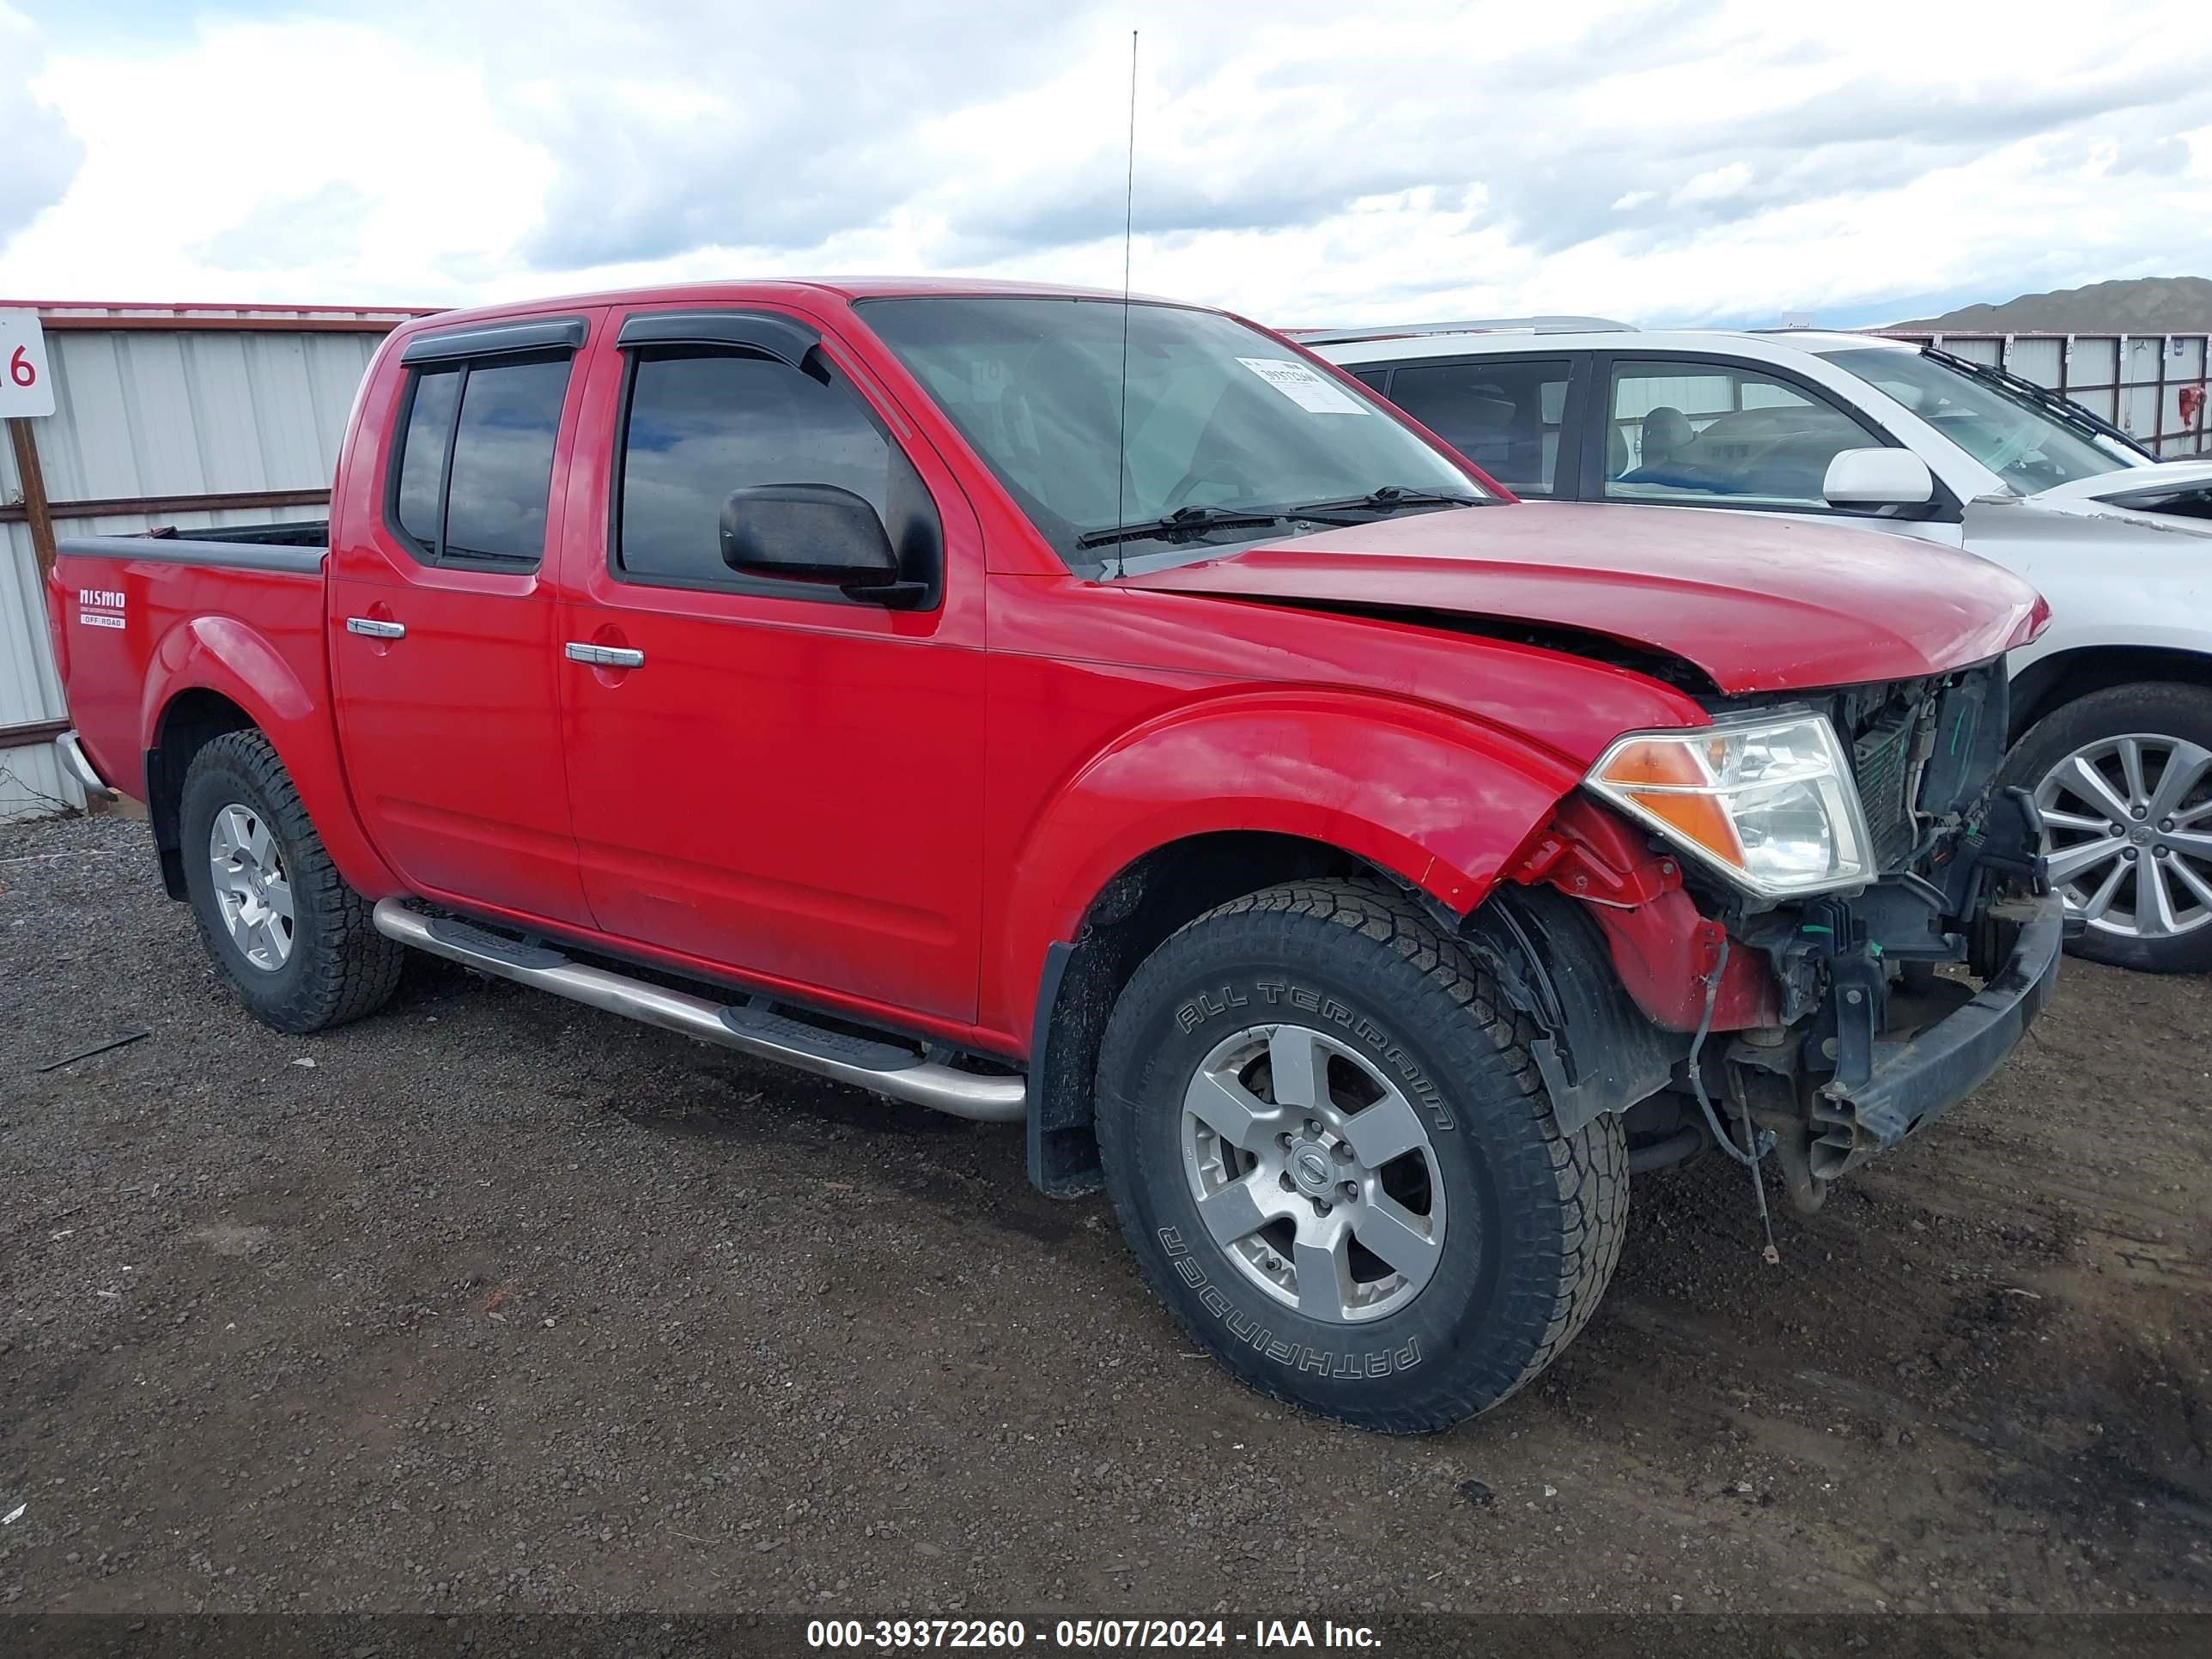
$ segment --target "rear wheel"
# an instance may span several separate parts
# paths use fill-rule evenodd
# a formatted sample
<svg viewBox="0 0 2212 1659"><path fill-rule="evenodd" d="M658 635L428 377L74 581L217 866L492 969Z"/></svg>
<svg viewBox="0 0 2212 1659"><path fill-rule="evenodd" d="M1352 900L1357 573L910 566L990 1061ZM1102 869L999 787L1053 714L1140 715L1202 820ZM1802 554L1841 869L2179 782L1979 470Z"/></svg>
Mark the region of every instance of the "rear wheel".
<svg viewBox="0 0 2212 1659"><path fill-rule="evenodd" d="M1362 1426L1407 1433L1442 1428L1498 1404L1540 1371L1584 1324L1611 1276L1625 1223L1628 1171L1618 1117L1562 1135L1526 1047L1531 1033L1461 949L1408 898L1379 884L1310 881L1276 888L1224 905L1185 927L1140 967L1117 1003L1101 1054L1098 1137L1108 1190L1147 1280L1188 1332L1241 1378L1267 1393Z"/></svg>
<svg viewBox="0 0 2212 1659"><path fill-rule="evenodd" d="M2089 959L2154 972L2212 970L2212 690L2177 683L2114 687L2071 702L2037 723L2016 746L2008 764L2007 781L2030 788L2044 818L2051 876L2070 912L2085 918L2087 930L2071 948Z"/></svg>
<svg viewBox="0 0 2212 1659"><path fill-rule="evenodd" d="M348 887L331 862L273 747L259 732L240 731L217 737L198 751L187 769L180 804L182 854L187 892L204 945L252 1013L276 1030L302 1034L361 1018L383 1006L397 985L405 950L374 932L368 902Z"/></svg>

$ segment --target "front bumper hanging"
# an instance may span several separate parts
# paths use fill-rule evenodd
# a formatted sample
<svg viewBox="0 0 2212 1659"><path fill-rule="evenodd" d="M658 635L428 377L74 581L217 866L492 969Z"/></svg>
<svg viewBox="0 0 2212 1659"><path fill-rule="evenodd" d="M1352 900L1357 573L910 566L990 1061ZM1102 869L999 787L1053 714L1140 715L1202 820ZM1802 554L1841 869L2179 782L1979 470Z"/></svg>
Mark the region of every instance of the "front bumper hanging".
<svg viewBox="0 0 2212 1659"><path fill-rule="evenodd" d="M1811 1173L1823 1180L1842 1175L1940 1118L1994 1073L2045 1006L2058 975L2064 929L2062 901L2054 894L2022 902L2027 908L2014 949L1999 972L1967 1001L1938 1021L1902 1039L1875 1041L1869 1074L1859 1083L1826 1082L1814 1091Z"/></svg>

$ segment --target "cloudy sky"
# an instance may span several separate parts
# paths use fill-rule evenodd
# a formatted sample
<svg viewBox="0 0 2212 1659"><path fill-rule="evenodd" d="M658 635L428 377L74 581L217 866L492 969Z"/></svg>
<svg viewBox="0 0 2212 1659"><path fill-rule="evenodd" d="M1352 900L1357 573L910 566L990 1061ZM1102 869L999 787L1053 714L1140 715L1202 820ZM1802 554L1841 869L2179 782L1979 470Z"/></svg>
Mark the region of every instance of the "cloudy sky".
<svg viewBox="0 0 2212 1659"><path fill-rule="evenodd" d="M0 297L442 304L708 275L940 270L1120 284L1130 29L1140 30L1133 270L1139 289L1229 305L1283 325L1586 310L1644 322L1868 323L2107 277L2212 273L2212 38L2200 0L1778 4L1770 0L1638 0L1629 4L1218 3L687 0L392 0L370 7L312 0L0 0Z"/></svg>

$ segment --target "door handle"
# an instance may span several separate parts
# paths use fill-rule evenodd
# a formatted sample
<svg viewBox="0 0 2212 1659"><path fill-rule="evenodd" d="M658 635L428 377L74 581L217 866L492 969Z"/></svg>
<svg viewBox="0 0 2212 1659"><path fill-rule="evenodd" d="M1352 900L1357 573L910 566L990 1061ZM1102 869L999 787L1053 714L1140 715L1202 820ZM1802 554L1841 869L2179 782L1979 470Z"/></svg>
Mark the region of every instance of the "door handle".
<svg viewBox="0 0 2212 1659"><path fill-rule="evenodd" d="M608 668L631 669L641 666L645 659L643 651L629 648L601 646L580 641L568 641L563 647L567 659L592 665Z"/></svg>
<svg viewBox="0 0 2212 1659"><path fill-rule="evenodd" d="M406 630L403 623L366 617L350 617L345 619L345 629L350 634L380 639L396 640L404 637Z"/></svg>

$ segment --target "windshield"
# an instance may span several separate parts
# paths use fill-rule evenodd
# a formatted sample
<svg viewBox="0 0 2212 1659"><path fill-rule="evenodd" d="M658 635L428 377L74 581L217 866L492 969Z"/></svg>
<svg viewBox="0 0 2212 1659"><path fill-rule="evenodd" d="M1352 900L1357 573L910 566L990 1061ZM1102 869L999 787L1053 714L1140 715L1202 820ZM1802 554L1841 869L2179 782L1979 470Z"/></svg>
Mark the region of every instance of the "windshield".
<svg viewBox="0 0 2212 1659"><path fill-rule="evenodd" d="M2069 427L2028 396L1959 371L1916 351L1868 346L1820 353L1828 361L1875 386L1924 420L2024 495L2118 470L2137 459L2116 447L2109 450L2085 432Z"/></svg>
<svg viewBox="0 0 2212 1659"><path fill-rule="evenodd" d="M1334 523L1346 514L1437 505L1425 500L1364 501L1377 490L1480 500L1486 492L1383 408L1255 331L1219 313L1115 300L960 296L865 301L866 322L922 384L1066 562L1079 575L1118 567L1121 547L1265 535L1268 513L1328 502ZM1121 447L1124 312L1127 315L1127 464L1117 482L1115 457ZM1115 537L1117 526L1143 532Z"/></svg>

